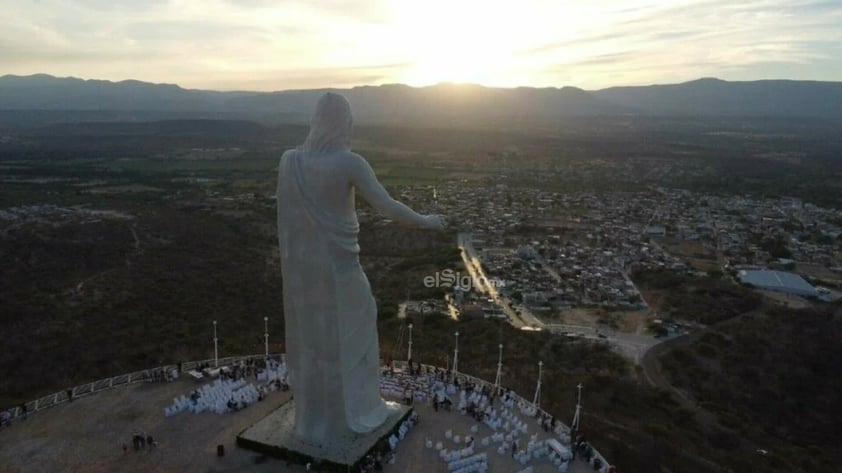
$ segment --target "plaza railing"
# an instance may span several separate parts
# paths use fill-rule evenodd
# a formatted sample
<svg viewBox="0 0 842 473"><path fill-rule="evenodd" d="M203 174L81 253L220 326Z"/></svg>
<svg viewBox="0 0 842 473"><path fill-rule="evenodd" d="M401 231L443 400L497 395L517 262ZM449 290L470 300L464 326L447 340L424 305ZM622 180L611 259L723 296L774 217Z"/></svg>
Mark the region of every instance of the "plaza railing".
<svg viewBox="0 0 842 473"><path fill-rule="evenodd" d="M167 373L180 370L179 374L188 372L202 366L228 366L252 360L265 360L266 356L262 354L256 355L233 356L221 358L217 360L211 359L183 362L179 364L167 364L82 384L35 399L26 403L26 415L40 411L68 401L118 387L143 382L152 382L166 378ZM495 388L494 383L460 372L455 375L461 383L471 383L481 387ZM518 406L530 406L536 409L536 415L545 415L555 418L553 414L547 412L513 391L509 394ZM9 409L12 421L23 416L25 411L19 406ZM560 421L555 432L560 435L571 435L570 427ZM406 361L396 361L391 364L394 370L403 372L407 371L408 365ZM432 365L420 364L422 372L436 372L444 369ZM604 466L609 464L597 450L593 448L593 456L601 461ZM270 359L285 360L285 354L269 354Z"/></svg>
<svg viewBox="0 0 842 473"><path fill-rule="evenodd" d="M180 366L180 374L188 372L200 366L206 365L213 366L217 365L216 360L212 359L184 362L180 364L169 364L102 379L74 386L24 403L26 410L19 406L12 407L8 411L11 415L10 421L24 416L24 412L28 415L68 401L117 387L142 382L151 382L164 379L174 370L178 371ZM233 356L218 359L218 366L226 366L252 360L264 360L266 355L259 355ZM284 354L270 354L270 358L283 359Z"/></svg>
<svg viewBox="0 0 842 473"><path fill-rule="evenodd" d="M517 406L530 406L536 410L535 417L542 415L557 419L558 425L554 432L559 435L571 436L571 428L563 422L558 420L556 416L546 411L513 391L506 390ZM461 372L457 372L456 377L461 385L467 382L475 385L481 388L487 387L491 389L496 388L494 383ZM405 372L409 369L407 361L393 361L393 368L398 371ZM436 372L444 368L420 363L421 372ZM593 457L599 459L603 465L610 465L605 458L591 445ZM498 388L502 388L502 386L496 386Z"/></svg>

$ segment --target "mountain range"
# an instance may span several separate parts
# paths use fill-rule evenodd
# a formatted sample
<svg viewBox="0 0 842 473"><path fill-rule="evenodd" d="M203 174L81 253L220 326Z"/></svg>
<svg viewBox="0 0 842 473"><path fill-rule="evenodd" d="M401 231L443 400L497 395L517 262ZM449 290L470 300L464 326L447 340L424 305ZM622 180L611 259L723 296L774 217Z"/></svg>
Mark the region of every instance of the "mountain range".
<svg viewBox="0 0 842 473"><path fill-rule="evenodd" d="M842 121L842 82L775 80L732 82L708 78L678 84L620 87L589 91L573 87L553 88L495 88L466 84L441 84L425 87L413 87L397 84L336 89L291 90L274 92L222 91L186 89L174 84L157 84L132 80L118 82L54 77L43 73L29 76L7 75L0 77L0 112L20 111L61 112L66 119L68 112L94 114L98 117L117 116L121 119L170 116L204 118L212 117L245 118L268 122L305 123L319 96L328 90L340 92L350 100L357 122L444 126L451 125L546 124L558 119L589 116L669 116L698 117L735 116L798 119L805 118Z"/></svg>

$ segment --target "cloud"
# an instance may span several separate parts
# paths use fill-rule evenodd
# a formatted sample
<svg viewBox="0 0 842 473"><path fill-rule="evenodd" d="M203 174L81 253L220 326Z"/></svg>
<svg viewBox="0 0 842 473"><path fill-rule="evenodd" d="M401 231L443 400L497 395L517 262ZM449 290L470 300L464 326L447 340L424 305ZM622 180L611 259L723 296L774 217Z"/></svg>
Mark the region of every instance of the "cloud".
<svg viewBox="0 0 842 473"><path fill-rule="evenodd" d="M837 0L672 0L590 0L586 2L547 0L484 2L477 0L428 0L424 2L373 0L157 0L138 2L127 0L7 0L0 22L0 72L23 74L40 72L117 80L129 78L159 82L177 82L187 87L275 89L336 86L407 81L411 77L430 82L453 80L455 73L489 85L578 86L590 89L613 85L680 81L708 75L737 80L770 76L842 80L842 3Z"/></svg>
<svg viewBox="0 0 842 473"><path fill-rule="evenodd" d="M201 88L211 88L225 90L256 90L273 91L289 89L302 89L327 87L346 88L363 85L388 83L392 81L393 77L409 65L405 64L372 64L349 67L340 67L308 68L289 70L280 69L258 70L236 70L217 74L212 77L198 77L193 80L194 87Z"/></svg>
<svg viewBox="0 0 842 473"><path fill-rule="evenodd" d="M615 80L619 73L627 83L663 82L667 79L688 80L702 75L729 78L744 78L754 65L789 64L794 67L834 58L842 60L839 49L830 46L842 41L842 5L838 2L795 2L771 0L735 2L717 1L688 2L676 7L644 9L636 9L612 19L611 23L599 24L580 38L568 41L541 45L524 53L540 57L541 61L556 64L546 67L544 73L558 72L586 87ZM827 80L839 72L828 70Z"/></svg>

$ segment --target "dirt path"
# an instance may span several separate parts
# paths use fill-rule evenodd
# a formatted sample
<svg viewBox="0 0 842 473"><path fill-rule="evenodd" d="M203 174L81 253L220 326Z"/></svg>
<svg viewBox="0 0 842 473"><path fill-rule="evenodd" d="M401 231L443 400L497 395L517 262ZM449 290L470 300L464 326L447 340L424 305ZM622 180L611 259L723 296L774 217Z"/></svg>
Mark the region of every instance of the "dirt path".
<svg viewBox="0 0 842 473"><path fill-rule="evenodd" d="M715 324L688 334L682 335L653 346L645 353L641 361L644 376L650 385L664 389L675 394L678 402L684 407L694 413L696 419L705 430L709 431L713 428L723 428L719 423L717 415L699 406L697 402L686 392L671 384L663 372L659 357L667 351L677 347L688 346L708 332L743 317L763 312L762 307ZM758 447L743 437L744 446L747 451L754 452Z"/></svg>
<svg viewBox="0 0 842 473"><path fill-rule="evenodd" d="M683 405L694 410L698 409L696 403L683 391L675 387L667 380L662 371L659 357L667 351L676 347L689 345L703 334L707 329L679 336L653 346L646 351L641 360L644 375L648 383L653 386L662 388L676 394Z"/></svg>

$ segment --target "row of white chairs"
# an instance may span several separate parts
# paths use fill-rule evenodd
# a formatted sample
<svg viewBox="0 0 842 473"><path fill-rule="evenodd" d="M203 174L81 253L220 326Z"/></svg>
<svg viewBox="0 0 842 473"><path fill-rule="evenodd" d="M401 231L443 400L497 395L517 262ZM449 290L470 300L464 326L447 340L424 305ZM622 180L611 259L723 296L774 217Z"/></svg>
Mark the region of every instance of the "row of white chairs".
<svg viewBox="0 0 842 473"><path fill-rule="evenodd" d="M449 463L460 460L467 457L474 455L474 451L473 447L468 447L461 449L456 449L448 451L447 449L443 449L439 450L439 454L441 459Z"/></svg>
<svg viewBox="0 0 842 473"><path fill-rule="evenodd" d="M285 367L281 369L266 369L262 371L257 373L257 380L263 382L271 382L277 380L285 381L287 374Z"/></svg>
<svg viewBox="0 0 842 473"><path fill-rule="evenodd" d="M531 435L525 449L518 451L514 456L514 460L525 467L531 461L547 457L550 463L566 471L569 458L562 458L555 450L550 448L548 444L551 440L539 440L538 433ZM506 433L496 432L479 440L480 445L487 448L492 442L501 443L497 450L500 455L509 454L512 442L523 432L517 429ZM464 456L464 452L473 451L467 449L447 451L442 442L437 442L434 447L439 451L439 455L443 460L451 462ZM444 437L458 445L463 440L450 429L444 432ZM517 419L516 415L505 409L503 414L510 419ZM427 438L426 443L427 448L433 448L433 442ZM476 424L471 427L472 434L479 432Z"/></svg>
<svg viewBox="0 0 842 473"><path fill-rule="evenodd" d="M538 459L542 457L538 453L538 451L532 452L531 453L527 451L522 450L517 452L514 456L515 461L519 462L520 464L525 465L534 459Z"/></svg>
<svg viewBox="0 0 842 473"><path fill-rule="evenodd" d="M186 411L196 414L209 411L221 414L229 411L228 402L232 400L240 405L247 406L257 401L259 397L258 391L253 384L247 383L244 379L236 380L224 380L218 379L197 389L199 395L195 402L184 395L174 399L172 405L165 408L164 415L168 417Z"/></svg>
<svg viewBox="0 0 842 473"><path fill-rule="evenodd" d="M512 397L502 401L499 411L493 408L488 397L475 390L470 394L464 390L459 390L452 384L445 384L435 378L425 376L413 377L402 373L393 377L382 377L381 382L381 390L385 393L402 399L408 385L414 392L416 401L433 397L437 394L460 394L458 408L464 415L468 406L472 402L485 413L484 423L496 433L479 440L480 445L487 447L492 443L506 442L497 449L506 454L513 440L529 432L527 419L536 417L537 409L527 402ZM537 434L535 434L525 449L516 454L517 460L523 464L533 459L548 457L551 462L561 468L567 468L567 460L555 454L542 442L537 442ZM555 431L560 441L569 445L570 437L560 424ZM458 446L464 440L458 435L454 435L451 429L445 432L445 438ZM452 453L447 451L442 442L437 442L435 446L443 459L449 458ZM426 443L427 448L433 448L433 442L428 439ZM471 427L471 433L478 433L477 425ZM527 420L521 419L522 414Z"/></svg>
<svg viewBox="0 0 842 473"><path fill-rule="evenodd" d="M483 452L456 460L450 461L448 464L448 470L451 472L470 472L487 471L487 454Z"/></svg>
<svg viewBox="0 0 842 473"><path fill-rule="evenodd" d="M488 473L488 467L487 463L479 463L475 463L464 467L454 471L452 473Z"/></svg>
<svg viewBox="0 0 842 473"><path fill-rule="evenodd" d="M407 419L402 422L398 430L398 435L392 434L388 439L389 444L392 451L396 449L397 444L404 439L409 429L414 425Z"/></svg>
<svg viewBox="0 0 842 473"><path fill-rule="evenodd" d="M569 460L563 460L557 457L550 457L549 461L553 463L555 465L559 467L564 467L565 469L567 468L569 464Z"/></svg>

